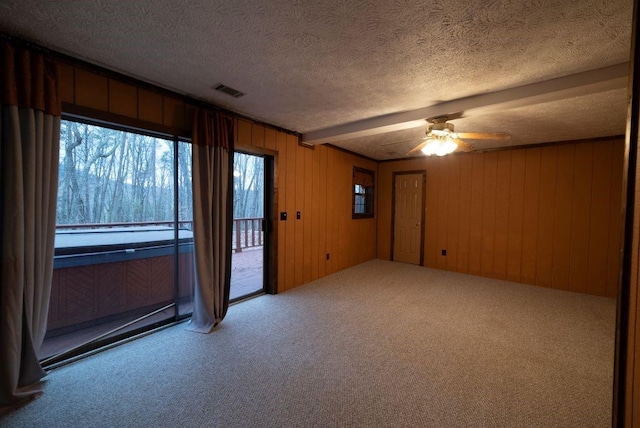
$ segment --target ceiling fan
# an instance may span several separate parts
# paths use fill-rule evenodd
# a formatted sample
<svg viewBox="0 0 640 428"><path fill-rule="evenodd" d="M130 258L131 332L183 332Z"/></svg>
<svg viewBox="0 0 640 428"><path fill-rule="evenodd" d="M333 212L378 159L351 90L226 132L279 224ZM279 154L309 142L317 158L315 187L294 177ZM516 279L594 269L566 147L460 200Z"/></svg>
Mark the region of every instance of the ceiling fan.
<svg viewBox="0 0 640 428"><path fill-rule="evenodd" d="M507 140L512 137L508 134L504 133L454 132L454 125L448 122L450 120L449 116L439 116L426 119L431 125L427 128L425 137L422 142L405 154L410 155L420 151L429 156L433 155L442 156L457 151L464 151L466 152L474 150L473 146L462 139L469 139L478 140L482 139Z"/></svg>

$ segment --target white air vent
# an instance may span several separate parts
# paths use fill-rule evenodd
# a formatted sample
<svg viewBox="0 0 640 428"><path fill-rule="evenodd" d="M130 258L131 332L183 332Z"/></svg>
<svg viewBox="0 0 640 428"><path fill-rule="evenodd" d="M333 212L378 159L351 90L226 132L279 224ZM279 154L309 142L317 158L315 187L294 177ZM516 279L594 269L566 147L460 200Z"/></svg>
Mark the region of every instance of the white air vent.
<svg viewBox="0 0 640 428"><path fill-rule="evenodd" d="M245 95L245 94L233 88L227 86L223 84L219 83L219 84L214 85L213 89L222 92L235 98L239 98Z"/></svg>

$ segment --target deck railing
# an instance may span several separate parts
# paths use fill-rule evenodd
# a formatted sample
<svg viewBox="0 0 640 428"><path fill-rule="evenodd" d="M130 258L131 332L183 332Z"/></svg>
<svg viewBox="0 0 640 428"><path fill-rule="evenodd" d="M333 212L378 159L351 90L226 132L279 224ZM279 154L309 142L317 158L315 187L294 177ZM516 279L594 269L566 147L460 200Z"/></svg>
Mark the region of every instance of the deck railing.
<svg viewBox="0 0 640 428"><path fill-rule="evenodd" d="M240 252L244 249L262 246L264 241L263 226L263 218L238 218L233 220L232 250L235 252ZM174 221L155 221L153 222L130 222L108 223L72 224L64 224L55 226L57 230L99 229L108 229L118 227L164 226L173 227ZM184 230L193 230L193 225L191 220L178 222L178 228Z"/></svg>
<svg viewBox="0 0 640 428"><path fill-rule="evenodd" d="M239 218L233 220L233 238L232 249L237 253L242 252L243 249L262 246L263 244L263 218Z"/></svg>

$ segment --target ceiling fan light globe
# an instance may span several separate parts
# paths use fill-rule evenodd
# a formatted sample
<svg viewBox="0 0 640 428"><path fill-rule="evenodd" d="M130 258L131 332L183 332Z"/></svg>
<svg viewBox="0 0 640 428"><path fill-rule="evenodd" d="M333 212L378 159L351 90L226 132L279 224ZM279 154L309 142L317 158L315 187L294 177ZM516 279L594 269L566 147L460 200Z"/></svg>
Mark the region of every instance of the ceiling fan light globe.
<svg viewBox="0 0 640 428"><path fill-rule="evenodd" d="M453 152L457 149L458 145L452 140L447 138L448 139L430 139L427 143L421 150L425 155L430 156L434 155L439 156L443 156L449 154Z"/></svg>

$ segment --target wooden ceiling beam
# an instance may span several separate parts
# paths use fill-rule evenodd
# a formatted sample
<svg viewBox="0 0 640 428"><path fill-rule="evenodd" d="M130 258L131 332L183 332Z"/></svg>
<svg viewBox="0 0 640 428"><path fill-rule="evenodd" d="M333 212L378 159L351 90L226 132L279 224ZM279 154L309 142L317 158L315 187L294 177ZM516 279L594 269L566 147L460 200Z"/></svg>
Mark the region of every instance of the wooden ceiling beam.
<svg viewBox="0 0 640 428"><path fill-rule="evenodd" d="M448 101L415 110L388 114L303 133L301 137L301 142L312 145L337 142L355 138L381 134L425 125L426 118L463 112L467 116L483 114L498 110L505 110L603 92L626 87L628 83L629 63L626 62L610 66L513 88Z"/></svg>

